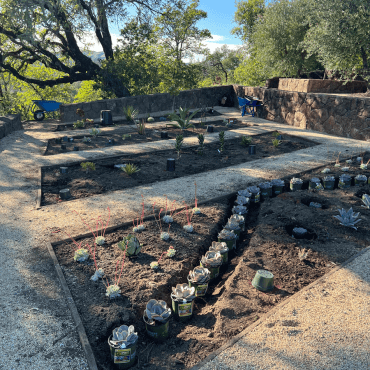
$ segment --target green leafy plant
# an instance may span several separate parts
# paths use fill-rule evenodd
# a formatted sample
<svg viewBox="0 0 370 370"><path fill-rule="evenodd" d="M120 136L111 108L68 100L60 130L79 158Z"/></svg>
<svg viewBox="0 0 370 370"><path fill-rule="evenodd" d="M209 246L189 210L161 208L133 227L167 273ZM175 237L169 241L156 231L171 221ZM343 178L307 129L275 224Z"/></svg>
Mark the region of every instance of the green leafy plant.
<svg viewBox="0 0 370 370"><path fill-rule="evenodd" d="M246 146L246 147L250 145L252 141L252 137L242 136L241 141L241 145Z"/></svg>
<svg viewBox="0 0 370 370"><path fill-rule="evenodd" d="M94 136L95 137L100 134L100 130L97 128L93 128L90 130L90 134Z"/></svg>
<svg viewBox="0 0 370 370"><path fill-rule="evenodd" d="M203 155L204 151L204 135L202 134L198 134L197 136L200 148L198 152L198 154Z"/></svg>
<svg viewBox="0 0 370 370"><path fill-rule="evenodd" d="M75 129L80 128L84 128L85 124L86 123L82 120L77 120L77 121L73 123L73 128Z"/></svg>
<svg viewBox="0 0 370 370"><path fill-rule="evenodd" d="M76 113L80 118L83 118L85 115L85 113L83 109L79 108L77 108Z"/></svg>
<svg viewBox="0 0 370 370"><path fill-rule="evenodd" d="M126 166L119 168L128 175L131 176L131 175L140 171L140 169L136 166L132 164L128 163Z"/></svg>
<svg viewBox="0 0 370 370"><path fill-rule="evenodd" d="M152 117L148 117L147 120L148 123L154 122L154 118Z"/></svg>
<svg viewBox="0 0 370 370"><path fill-rule="evenodd" d="M127 107L123 107L123 112L125 115L127 120L130 121L134 121L137 116L139 112L138 109L134 109L133 106L125 106Z"/></svg>
<svg viewBox="0 0 370 370"><path fill-rule="evenodd" d="M272 136L276 138L281 135L281 133L277 131L274 131L272 134Z"/></svg>
<svg viewBox="0 0 370 370"><path fill-rule="evenodd" d="M131 139L131 134L125 134L123 135L122 136L122 140Z"/></svg>
<svg viewBox="0 0 370 370"><path fill-rule="evenodd" d="M87 173L89 170L94 171L96 170L95 165L93 162L83 162L85 163L81 163L81 165L82 169L86 171Z"/></svg>
<svg viewBox="0 0 370 370"><path fill-rule="evenodd" d="M172 126L176 128L181 128L179 129L184 130L195 126L191 124L190 125L190 120L197 114L199 110L198 110L194 112L188 117L187 117L189 110L190 109L182 109L180 106L180 111L179 116L175 113L170 114L170 119L177 122L176 124L174 123L170 123L166 125Z"/></svg>
<svg viewBox="0 0 370 370"><path fill-rule="evenodd" d="M224 137L225 133L226 132L223 131L219 132L219 138L220 146L220 150L218 151L223 152L224 150L225 141Z"/></svg>
<svg viewBox="0 0 370 370"><path fill-rule="evenodd" d="M140 135L144 135L145 133L145 123L143 119L141 123L140 122L138 123L136 122L137 131Z"/></svg>
<svg viewBox="0 0 370 370"><path fill-rule="evenodd" d="M276 148L283 142L281 140L275 139L271 141L273 142L272 143L275 148Z"/></svg>
<svg viewBox="0 0 370 370"><path fill-rule="evenodd" d="M180 134L176 136L175 149L177 153L179 159L180 156L180 153L182 145L183 145L183 141L184 139L182 134Z"/></svg>

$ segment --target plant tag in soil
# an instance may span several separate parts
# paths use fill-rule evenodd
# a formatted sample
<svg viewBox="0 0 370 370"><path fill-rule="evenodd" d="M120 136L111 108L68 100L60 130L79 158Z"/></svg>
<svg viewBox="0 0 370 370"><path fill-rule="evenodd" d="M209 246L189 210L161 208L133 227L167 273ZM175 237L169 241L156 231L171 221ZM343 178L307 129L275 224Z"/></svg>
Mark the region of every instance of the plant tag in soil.
<svg viewBox="0 0 370 370"><path fill-rule="evenodd" d="M179 302L178 307L178 313L179 317L184 317L193 315L192 314L192 302L190 303L180 304Z"/></svg>
<svg viewBox="0 0 370 370"><path fill-rule="evenodd" d="M117 349L115 350L114 359L114 363L129 363L135 356L135 351L132 355L131 353L131 349Z"/></svg>
<svg viewBox="0 0 370 370"><path fill-rule="evenodd" d="M199 296L204 296L206 292L208 285L198 285L198 287L196 289L196 294L194 295Z"/></svg>

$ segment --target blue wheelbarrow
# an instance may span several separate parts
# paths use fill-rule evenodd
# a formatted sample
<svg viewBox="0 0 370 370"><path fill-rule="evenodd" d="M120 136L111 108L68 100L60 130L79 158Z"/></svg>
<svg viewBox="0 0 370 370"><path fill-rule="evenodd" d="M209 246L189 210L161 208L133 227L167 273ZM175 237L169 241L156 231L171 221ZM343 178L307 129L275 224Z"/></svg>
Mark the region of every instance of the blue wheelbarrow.
<svg viewBox="0 0 370 370"><path fill-rule="evenodd" d="M45 117L45 113L53 112L57 111L62 103L59 103L55 101L49 100L33 100L32 102L34 103L32 107L31 112L33 113L35 121L42 121Z"/></svg>
<svg viewBox="0 0 370 370"><path fill-rule="evenodd" d="M258 107L263 105L260 100L255 99L250 97L246 98L244 98L238 97L238 99L239 105L242 110L242 116L244 116L246 114L252 115L252 117L254 117L256 112L254 107ZM248 107L248 112L247 110Z"/></svg>

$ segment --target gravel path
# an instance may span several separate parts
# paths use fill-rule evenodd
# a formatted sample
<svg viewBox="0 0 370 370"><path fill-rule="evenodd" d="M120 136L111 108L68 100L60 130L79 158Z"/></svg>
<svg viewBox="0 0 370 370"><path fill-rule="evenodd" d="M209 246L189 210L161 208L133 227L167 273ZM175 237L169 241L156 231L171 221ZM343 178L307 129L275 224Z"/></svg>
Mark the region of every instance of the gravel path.
<svg viewBox="0 0 370 370"><path fill-rule="evenodd" d="M48 158L40 156L47 138L53 137L48 130L48 122L25 124L25 130L13 133L0 141L0 214L1 218L0 231L2 246L0 250L1 273L0 298L0 325L2 329L0 336L0 370L40 370L87 369L86 361L68 308L47 249L47 242L62 237L50 231L62 227L75 235L87 231L72 210L77 210L87 218L96 218L99 214L106 215L106 207L110 204L112 212L111 225L128 220L140 213L140 195L144 194L149 209L151 203L166 194L172 199L183 200L189 203L194 199L194 179L198 184L198 199L203 200L229 193L265 177L285 175L320 165L332 159L333 152L346 149L360 153L369 143L343 138L336 138L324 134L307 131L254 118L246 117L245 121L257 124L239 132L249 134L276 129L310 138L327 145L321 145L264 162L246 164L162 183L155 183L150 186L111 193L36 209L37 179L39 165L50 163L62 163L66 158ZM321 297L317 293L302 306L296 305L301 326L305 324L304 318L312 316L305 308L311 301L314 313L315 301ZM315 331L306 330L285 339L289 352L297 339L312 336ZM249 349L242 349L250 344L254 349L261 338L248 342L243 347L240 340L235 348L235 359ZM269 338L268 345L274 344L268 333L292 330L280 325L276 325L263 333L264 341ZM80 152L77 156L90 157L108 155L111 148L104 148L101 153ZM349 291L355 275L350 278L343 276L342 292ZM280 355L275 367L265 367L278 369L299 368L277 365L287 360ZM348 326L357 328L351 320L361 320L349 312ZM368 348L368 337L364 337L364 345L357 348L359 352ZM235 116L236 109L224 109L223 113ZM240 364L240 369L259 368ZM284 344L277 339L275 351ZM356 293L351 303L357 307ZM369 331L365 324L360 321L361 327ZM326 332L322 329L322 335L324 344ZM301 358L295 353L296 362ZM364 307L368 311L368 300ZM363 283L363 290L368 286ZM319 338L314 336L314 343ZM349 336L352 331L346 330ZM206 365L215 366L229 366L225 365Z"/></svg>

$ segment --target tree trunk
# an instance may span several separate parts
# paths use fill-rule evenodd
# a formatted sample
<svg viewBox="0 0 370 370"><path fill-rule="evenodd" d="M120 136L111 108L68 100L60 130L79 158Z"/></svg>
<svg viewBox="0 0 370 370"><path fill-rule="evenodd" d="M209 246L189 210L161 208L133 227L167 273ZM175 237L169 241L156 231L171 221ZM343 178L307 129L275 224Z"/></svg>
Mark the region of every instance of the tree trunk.
<svg viewBox="0 0 370 370"><path fill-rule="evenodd" d="M361 53L363 64L363 68L367 70L368 68L368 61L367 54L363 47L361 45Z"/></svg>

